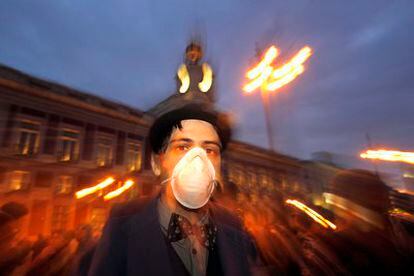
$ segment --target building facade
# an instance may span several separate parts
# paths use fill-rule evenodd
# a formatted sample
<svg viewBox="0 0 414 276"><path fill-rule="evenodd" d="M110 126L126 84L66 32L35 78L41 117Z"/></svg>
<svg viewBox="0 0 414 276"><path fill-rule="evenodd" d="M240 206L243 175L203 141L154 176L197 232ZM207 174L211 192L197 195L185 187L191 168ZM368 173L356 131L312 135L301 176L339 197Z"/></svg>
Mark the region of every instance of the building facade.
<svg viewBox="0 0 414 276"><path fill-rule="evenodd" d="M61 231L73 229L85 223L91 224L98 233L104 224L111 206L116 203L150 195L156 190L156 180L151 171L149 159L150 152L146 140L149 128L155 117L177 106L196 101L208 101L214 105L214 97L209 95L214 90L211 68L207 72L204 64L197 63L201 56L196 59L187 59L191 66L190 74L198 73L200 91L195 91L193 82L189 84L186 92L181 92L183 76L174 95L145 112L61 85L33 77L5 66L0 66L0 138L0 204L13 201L22 203L28 207L29 213L25 218L23 231L31 238L39 234L48 235ZM299 190L301 164L296 159L238 141L231 141L223 162L224 179L223 188L233 186L236 192L246 192L253 190L262 193L270 193L292 187L291 183L296 183ZM95 187L110 176L114 179L111 184L81 198L76 197L76 192L89 187ZM123 186L128 178L135 184L124 192L109 200L105 200L105 195ZM192 56L195 48L190 48ZM207 79L202 74L209 74Z"/></svg>

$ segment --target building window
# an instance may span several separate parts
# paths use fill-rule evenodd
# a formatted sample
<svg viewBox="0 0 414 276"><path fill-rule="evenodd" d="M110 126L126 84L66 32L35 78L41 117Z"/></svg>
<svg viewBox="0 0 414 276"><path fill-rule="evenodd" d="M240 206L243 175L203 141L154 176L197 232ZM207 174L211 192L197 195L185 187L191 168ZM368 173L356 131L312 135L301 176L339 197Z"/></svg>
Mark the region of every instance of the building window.
<svg viewBox="0 0 414 276"><path fill-rule="evenodd" d="M97 153L97 164L99 167L103 167L110 166L112 163L112 140L107 138L100 138L99 140L98 138Z"/></svg>
<svg viewBox="0 0 414 276"><path fill-rule="evenodd" d="M22 155L26 155L29 156L34 154L38 152L40 131L40 127L39 124L27 121L21 121L19 126L18 133L17 153Z"/></svg>
<svg viewBox="0 0 414 276"><path fill-rule="evenodd" d="M267 173L265 170L261 170L260 173L260 183L261 187L266 188L268 188L270 183L268 174Z"/></svg>
<svg viewBox="0 0 414 276"><path fill-rule="evenodd" d="M285 191L289 189L289 184L285 178L284 177L281 181L281 187L282 191Z"/></svg>
<svg viewBox="0 0 414 276"><path fill-rule="evenodd" d="M65 205L55 205L53 210L52 225L52 232L58 232L66 230L67 226L69 211L69 206Z"/></svg>
<svg viewBox="0 0 414 276"><path fill-rule="evenodd" d="M73 188L74 181L72 176L62 175L64 176L59 176L56 187L56 193L59 194L69 194L72 192Z"/></svg>
<svg viewBox="0 0 414 276"><path fill-rule="evenodd" d="M239 187L243 185L244 180L243 169L242 167L238 165L235 165L228 168L228 175L229 181L233 182L234 183Z"/></svg>
<svg viewBox="0 0 414 276"><path fill-rule="evenodd" d="M248 180L247 184L249 188L253 188L256 187L257 183L257 175L252 171L248 171L247 174Z"/></svg>
<svg viewBox="0 0 414 276"><path fill-rule="evenodd" d="M128 144L127 159L127 163L128 171L136 171L140 170L141 166L141 145L139 144L134 143L130 143Z"/></svg>
<svg viewBox="0 0 414 276"><path fill-rule="evenodd" d="M59 156L59 161L73 161L78 159L79 153L79 133L75 131L69 130L63 130L60 137L61 150Z"/></svg>
<svg viewBox="0 0 414 276"><path fill-rule="evenodd" d="M11 191L25 190L26 189L29 187L30 179L30 173L27 171L13 171L10 176L9 189Z"/></svg>

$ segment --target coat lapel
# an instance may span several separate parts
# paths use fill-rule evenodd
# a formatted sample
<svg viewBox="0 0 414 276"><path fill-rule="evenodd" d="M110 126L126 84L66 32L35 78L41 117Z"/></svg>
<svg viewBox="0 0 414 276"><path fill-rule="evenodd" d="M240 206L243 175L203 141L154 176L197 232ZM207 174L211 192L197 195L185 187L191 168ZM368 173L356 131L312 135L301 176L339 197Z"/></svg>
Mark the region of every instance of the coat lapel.
<svg viewBox="0 0 414 276"><path fill-rule="evenodd" d="M220 259L224 275L248 275L250 274L248 262L246 255L246 251L243 245L244 243L241 233L241 230L228 223L227 219L222 216L222 211L214 205L211 209L212 219L214 223L217 227L217 242L218 252Z"/></svg>
<svg viewBox="0 0 414 276"><path fill-rule="evenodd" d="M168 250L164 235L161 230L159 223L157 207L158 197L153 199L143 211L133 216L128 226L128 248L127 250L128 254L127 259L128 275L173 275L172 267L169 259Z"/></svg>
<svg viewBox="0 0 414 276"><path fill-rule="evenodd" d="M159 224L159 217L157 208L158 200L157 196L140 212L132 216L125 229L128 236L127 253L127 275L173 275L174 271L171 263L165 238ZM210 209L212 222L217 226L217 245L218 253L224 275L250 275L248 260L246 254L245 242L240 228L229 222L229 220L235 220L225 215L222 210L213 204Z"/></svg>

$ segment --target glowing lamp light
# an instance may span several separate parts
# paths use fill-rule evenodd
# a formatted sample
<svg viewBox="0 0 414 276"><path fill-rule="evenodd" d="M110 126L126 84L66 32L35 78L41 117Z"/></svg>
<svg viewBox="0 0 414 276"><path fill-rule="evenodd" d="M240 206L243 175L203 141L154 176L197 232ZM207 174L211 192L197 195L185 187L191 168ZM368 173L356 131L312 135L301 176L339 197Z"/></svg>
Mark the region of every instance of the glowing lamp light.
<svg viewBox="0 0 414 276"><path fill-rule="evenodd" d="M291 60L278 68L274 68L271 64L278 55L278 50L275 46L271 46L266 52L262 60L253 68L246 73L246 77L251 81L242 88L246 93L250 93L261 86L263 91L274 91L293 81L298 76L304 72L304 68L303 64L312 54L312 49L307 46L303 47Z"/></svg>
<svg viewBox="0 0 414 276"><path fill-rule="evenodd" d="M213 81L213 73L211 68L207 63L203 63L202 66L203 77L202 81L198 84L199 89L203 92L208 92L212 85Z"/></svg>
<svg viewBox="0 0 414 276"><path fill-rule="evenodd" d="M94 186L83 189L75 193L76 198L79 199L91 194L92 194L107 187L112 184L115 180L113 177L109 177L107 178L98 184Z"/></svg>
<svg viewBox="0 0 414 276"><path fill-rule="evenodd" d="M267 67L271 67L270 65L278 55L278 50L275 46L271 46L266 52L263 59L253 68L247 72L246 76L250 79L254 79L260 75Z"/></svg>
<svg viewBox="0 0 414 276"><path fill-rule="evenodd" d="M190 77L187 68L185 64L182 64L179 68L177 72L177 75L181 83L179 90L180 93L185 93L188 91L190 84Z"/></svg>
<svg viewBox="0 0 414 276"><path fill-rule="evenodd" d="M414 152L409 152L393 150L380 149L378 150L367 150L367 151L360 154L360 157L364 159L370 159L386 161L395 162L402 162L412 164L414 164Z"/></svg>
<svg viewBox="0 0 414 276"><path fill-rule="evenodd" d="M117 189L105 195L104 198L105 201L108 200L112 199L120 195L127 190L133 186L134 182L133 180L128 180L124 182L124 185Z"/></svg>
<svg viewBox="0 0 414 276"><path fill-rule="evenodd" d="M289 199L285 201L287 202L285 203L292 205L297 208L304 212L316 222L323 226L325 228L331 228L332 230L336 230L337 226L325 218L314 210L302 203L296 200Z"/></svg>

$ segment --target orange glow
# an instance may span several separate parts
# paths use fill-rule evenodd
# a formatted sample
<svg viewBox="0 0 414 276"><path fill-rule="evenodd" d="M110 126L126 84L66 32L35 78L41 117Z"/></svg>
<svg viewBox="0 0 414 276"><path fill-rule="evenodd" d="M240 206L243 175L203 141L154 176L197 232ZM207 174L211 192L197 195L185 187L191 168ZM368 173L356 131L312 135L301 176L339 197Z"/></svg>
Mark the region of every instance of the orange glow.
<svg viewBox="0 0 414 276"><path fill-rule="evenodd" d="M315 211L304 204L296 200L293 200L289 199L285 201L287 202L285 203L292 205L306 213L309 216L315 221L321 225L326 228L330 228L334 230L338 229L337 228L336 225L331 222Z"/></svg>
<svg viewBox="0 0 414 276"><path fill-rule="evenodd" d="M112 184L115 180L113 177L108 177L103 181L96 185L88 188L83 189L75 193L76 198L79 199L103 189Z"/></svg>
<svg viewBox="0 0 414 276"><path fill-rule="evenodd" d="M392 150L378 149L380 150L368 150L365 152L360 154L360 157L364 159L373 159L386 161L397 162L402 162L412 164L414 164L414 152L408 152Z"/></svg>
<svg viewBox="0 0 414 276"><path fill-rule="evenodd" d="M134 182L133 180L128 180L124 182L124 185L117 189L109 193L104 196L104 200L109 200L118 196L133 186Z"/></svg>
<svg viewBox="0 0 414 276"><path fill-rule="evenodd" d="M304 72L304 68L303 64L312 54L312 49L307 46L303 47L289 62L278 68L274 68L271 64L278 55L278 49L272 46L267 50L263 59L252 69L247 72L246 77L251 81L244 86L243 89L246 93L250 93L261 86L264 91L274 91L293 81L298 76Z"/></svg>

